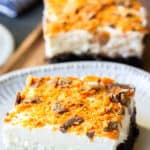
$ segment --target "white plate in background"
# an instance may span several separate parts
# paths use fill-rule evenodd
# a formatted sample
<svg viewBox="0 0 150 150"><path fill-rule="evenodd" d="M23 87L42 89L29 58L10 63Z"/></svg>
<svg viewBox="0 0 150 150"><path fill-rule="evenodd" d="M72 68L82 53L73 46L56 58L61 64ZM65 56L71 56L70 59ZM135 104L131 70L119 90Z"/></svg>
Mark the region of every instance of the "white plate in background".
<svg viewBox="0 0 150 150"><path fill-rule="evenodd" d="M86 75L90 75L107 76L113 78L117 81L123 83L131 84L135 86L136 88L136 95L135 95L137 111L137 120L140 130L140 135L135 145L134 150L149 150L150 148L150 141L149 143L150 135L150 74L135 68L115 63L101 62L76 62L74 63L65 63L32 68L18 71L10 73L1 77L0 78L0 124L2 121L2 119L4 115L7 111L11 109L14 102L16 91L21 91L24 87L26 78L29 74L37 76L48 76L48 75L52 76L56 75L63 76L76 76L81 77ZM4 150L3 146L1 142L2 141L1 132L0 135L0 150ZM1 124L0 126L0 131L1 129Z"/></svg>
<svg viewBox="0 0 150 150"><path fill-rule="evenodd" d="M12 34L11 33L4 25L0 24L0 66L2 66L8 59L12 53L14 49L14 44L15 46L14 42L14 39Z"/></svg>

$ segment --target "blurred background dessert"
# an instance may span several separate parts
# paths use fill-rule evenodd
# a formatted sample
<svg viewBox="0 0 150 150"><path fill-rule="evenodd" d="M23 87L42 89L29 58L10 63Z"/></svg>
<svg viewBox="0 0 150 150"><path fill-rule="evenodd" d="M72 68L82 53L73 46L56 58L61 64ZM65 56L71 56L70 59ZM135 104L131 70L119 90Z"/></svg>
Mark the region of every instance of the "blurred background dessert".
<svg viewBox="0 0 150 150"><path fill-rule="evenodd" d="M58 62L82 60L106 60L125 63L134 65L139 66L141 60L143 55L144 45L143 41L144 37L148 34L147 23L148 25L147 12L144 6L137 0L130 0L126 1L122 0L100 0L102 1L97 0L93 1L89 0L80 1L76 0L69 1L51 0L45 0L44 19L44 23L43 27L44 29L45 49L46 57L52 62Z"/></svg>
<svg viewBox="0 0 150 150"><path fill-rule="evenodd" d="M10 55L13 53L7 53L4 49L3 52L8 54L7 55L7 59L2 63L4 64L0 69L0 74L13 70L20 69L20 68L29 67L46 64L48 62L44 60L47 58L47 54L44 54L46 45L43 40L42 27L41 23L42 21L43 13L44 9L42 0L0 0L0 24L6 27L3 27L11 34L11 38L14 38L13 42L13 46L10 51L14 51L13 55ZM149 50L150 44L150 40L148 37L146 40L146 47L144 53L144 55L142 61L144 62L143 64L143 68L150 71L150 54ZM143 5L148 11L148 16L149 14L150 3L146 0L141 0L141 1ZM137 66L141 65L141 61L139 65L138 63L137 65L137 61L133 63ZM130 64L130 59L126 59L128 60L124 62L126 63L129 61ZM59 0L55 0L58 4ZM143 54L143 50L141 54L140 56L142 56ZM72 59L72 58L76 59L74 56L70 58ZM101 0L105 3L107 1ZM9 45L9 43L7 40L7 45ZM142 11L140 15L144 15L142 13ZM115 0L118 1L123 1L121 0ZM133 1L134 0L129 0L129 1ZM146 25L150 25L149 23ZM44 2L49 1L47 0ZM34 59L37 58L38 56L38 59ZM79 58L78 60L82 59ZM3 35L0 36L3 37ZM63 62L63 57L62 60ZM20 63L17 62L19 61ZM3 63L6 62L5 64Z"/></svg>

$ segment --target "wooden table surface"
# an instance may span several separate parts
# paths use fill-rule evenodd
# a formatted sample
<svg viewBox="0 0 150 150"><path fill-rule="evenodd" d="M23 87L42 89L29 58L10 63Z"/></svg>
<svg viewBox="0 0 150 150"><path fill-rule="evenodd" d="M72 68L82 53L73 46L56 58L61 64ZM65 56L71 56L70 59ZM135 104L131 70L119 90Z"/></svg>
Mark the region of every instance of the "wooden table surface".
<svg viewBox="0 0 150 150"><path fill-rule="evenodd" d="M150 72L150 37L147 42L146 48L144 54L143 58L144 62L144 69ZM150 0L141 0L141 1L143 4L147 9L148 13L149 27L150 29Z"/></svg>
<svg viewBox="0 0 150 150"><path fill-rule="evenodd" d="M14 70L31 67L38 66L42 65L47 64L45 60L44 49L44 42L42 32L42 25L40 24L26 39L20 46L16 52L10 57L8 61L4 66L0 68L0 74L3 74ZM149 72L150 72L150 36L147 40L147 42L143 58L143 69ZM149 28L150 26L150 0L142 0L142 1L144 5L147 9L149 13Z"/></svg>

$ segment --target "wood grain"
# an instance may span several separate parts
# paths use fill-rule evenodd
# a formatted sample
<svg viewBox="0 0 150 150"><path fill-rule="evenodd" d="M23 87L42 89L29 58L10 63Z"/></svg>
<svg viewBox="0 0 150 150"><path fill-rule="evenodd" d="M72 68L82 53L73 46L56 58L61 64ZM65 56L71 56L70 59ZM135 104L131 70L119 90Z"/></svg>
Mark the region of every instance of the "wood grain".
<svg viewBox="0 0 150 150"><path fill-rule="evenodd" d="M19 69L31 67L46 64L44 52L44 42L42 32L42 25L40 24L25 40L16 51L9 59L7 63L2 67L0 69L0 74L3 74L7 72ZM143 58L143 69L150 72L150 35L149 38L147 38L146 46ZM144 5L147 9L149 13L149 28L150 26L150 0L141 0Z"/></svg>
<svg viewBox="0 0 150 150"><path fill-rule="evenodd" d="M1 74L18 69L22 68L31 67L29 66L34 66L42 64L44 64L44 45L42 31L42 26L41 24L37 26L37 27L25 40L15 52L8 60L6 64L2 67L0 69L0 74Z"/></svg>

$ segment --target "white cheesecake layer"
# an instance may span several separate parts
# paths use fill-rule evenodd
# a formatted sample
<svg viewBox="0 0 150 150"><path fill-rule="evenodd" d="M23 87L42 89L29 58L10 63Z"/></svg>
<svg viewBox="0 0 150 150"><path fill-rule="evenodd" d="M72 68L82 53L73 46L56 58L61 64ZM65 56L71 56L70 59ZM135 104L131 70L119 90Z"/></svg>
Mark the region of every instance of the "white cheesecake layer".
<svg viewBox="0 0 150 150"><path fill-rule="evenodd" d="M107 56L113 58L120 56L124 58L135 56L140 58L141 57L142 57L144 47L143 42L144 34L139 32L123 32L119 30L108 27L104 28L99 29L99 31L105 31L110 33L110 39L106 45L101 45L100 43L96 42L93 43L94 35L84 30L76 30L64 33L63 32L52 38L46 37L45 38L46 43L45 47L46 55L47 58L51 58L57 55L66 53L70 53L78 55L87 54L94 54Z"/></svg>
<svg viewBox="0 0 150 150"><path fill-rule="evenodd" d="M7 149L8 150L85 150L83 149L90 150L101 150L99 149L106 150L116 150L117 146L121 143L122 143L127 139L129 132L130 119L131 115L128 110L128 108L126 108L125 113L125 115L122 121L120 128L119 127L120 133L119 138L118 140L114 140L109 138L103 137L94 137L94 140L92 141L85 135L79 136L81 135L77 135L74 133L63 133L59 131L54 131L52 130L52 126L46 126L42 128L35 128L31 129L23 127L20 125L14 126L10 124L4 124L2 134L3 132L3 142ZM132 101L129 107L130 107L131 114L132 113L134 109L134 101Z"/></svg>
<svg viewBox="0 0 150 150"><path fill-rule="evenodd" d="M63 32L59 33L54 37L50 38L48 34L49 33L45 34L45 53L47 58L51 58L57 55L66 53L70 53L78 55L87 54L96 54L112 58L120 57L124 58L131 57L136 57L141 58L143 54L144 47L143 40L145 34L141 32L133 31L124 32L116 28L106 27L100 27L96 29L99 33L99 31L104 31L109 32L110 36L110 39L106 45L101 45L100 43L96 42L93 43L94 35L85 30L79 30L79 29L67 32ZM148 23L147 18L147 13L145 8L141 6L141 10L136 11L132 9L128 11L130 12L137 15L141 17L143 27L146 27ZM51 22L56 22L60 19L55 14L51 13L49 13L49 9L45 7L44 16L43 26L46 27L46 20L48 20ZM121 11L123 16L124 14L124 7L120 6L119 7L120 13Z"/></svg>

